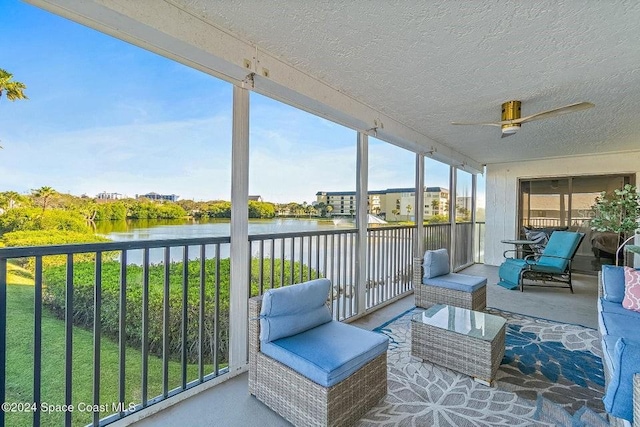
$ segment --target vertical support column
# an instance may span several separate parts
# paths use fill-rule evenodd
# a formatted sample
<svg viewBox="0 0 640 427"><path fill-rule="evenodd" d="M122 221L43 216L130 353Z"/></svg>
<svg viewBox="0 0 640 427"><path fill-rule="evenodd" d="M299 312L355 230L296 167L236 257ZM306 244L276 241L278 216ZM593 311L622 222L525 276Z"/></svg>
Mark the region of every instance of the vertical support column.
<svg viewBox="0 0 640 427"><path fill-rule="evenodd" d="M367 230L368 226L368 135L358 132L357 143L357 156L356 171L357 175L356 190L356 201L357 209L356 220L357 234L356 243L355 282L357 287L356 294L356 304L357 314L365 313L366 306L367 250L368 234Z"/></svg>
<svg viewBox="0 0 640 427"><path fill-rule="evenodd" d="M476 216L477 206L477 174L473 173L472 176L472 182L471 205L471 237L472 257L472 262L476 263L476 248L477 240L476 242L477 220ZM478 254L478 263L479 261L479 252ZM479 240L479 234L478 236L478 242Z"/></svg>
<svg viewBox="0 0 640 427"><path fill-rule="evenodd" d="M457 168L453 166L450 166L450 173L449 182L450 186L449 201L449 209L450 231L450 246L449 250L450 256L450 270L453 271L455 266L456 246L456 184L456 177Z"/></svg>
<svg viewBox="0 0 640 427"><path fill-rule="evenodd" d="M422 257L424 253L424 203L424 157L421 153L416 153L416 159L415 184L416 188L414 205L415 207L415 211L416 233L413 244L413 257L416 258Z"/></svg>
<svg viewBox="0 0 640 427"><path fill-rule="evenodd" d="M230 331L229 364L230 372L239 369L247 364L248 356L248 314L249 280L248 270L249 260L248 223L249 152L249 90L234 85L233 92L232 163L230 240L231 244L230 255L231 259L230 276Z"/></svg>
<svg viewBox="0 0 640 427"><path fill-rule="evenodd" d="M420 299L420 294L421 288L419 285L422 280L422 263L425 250L424 229L424 170L425 162L424 155L416 152L415 187L415 196L414 200L415 210L415 235L413 240L412 273L412 283L414 291L416 294L416 302Z"/></svg>

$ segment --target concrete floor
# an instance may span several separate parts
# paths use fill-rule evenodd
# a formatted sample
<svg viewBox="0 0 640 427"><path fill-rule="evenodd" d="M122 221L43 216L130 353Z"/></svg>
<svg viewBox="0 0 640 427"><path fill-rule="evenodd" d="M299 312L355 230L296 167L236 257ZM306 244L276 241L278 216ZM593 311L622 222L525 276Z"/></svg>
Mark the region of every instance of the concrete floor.
<svg viewBox="0 0 640 427"><path fill-rule="evenodd" d="M170 427L178 425L198 426L253 427L290 426L288 422L284 420L248 393L247 382L247 374L245 373L136 423L135 427ZM497 285L498 267L477 264L466 269L463 273L488 277L487 305L494 308L567 323L577 324L593 328L597 327L596 307L597 291L597 280L595 276L574 274L574 295L566 289L540 288L525 287L525 293L515 290L509 291ZM414 297L410 295L353 323L363 328L372 329L414 307Z"/></svg>

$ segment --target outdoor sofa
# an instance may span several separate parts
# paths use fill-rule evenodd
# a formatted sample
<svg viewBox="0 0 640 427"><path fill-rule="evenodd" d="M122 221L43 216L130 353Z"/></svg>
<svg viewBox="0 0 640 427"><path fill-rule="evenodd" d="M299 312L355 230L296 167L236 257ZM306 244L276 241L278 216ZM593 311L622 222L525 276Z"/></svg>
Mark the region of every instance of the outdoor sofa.
<svg viewBox="0 0 640 427"><path fill-rule="evenodd" d="M626 309L621 305L625 295L625 278L624 267L604 265L599 275L598 322L602 339L603 363L605 378L605 395L604 400L605 408L609 414L611 425L615 427L622 426L629 426L640 427L640 312Z"/></svg>

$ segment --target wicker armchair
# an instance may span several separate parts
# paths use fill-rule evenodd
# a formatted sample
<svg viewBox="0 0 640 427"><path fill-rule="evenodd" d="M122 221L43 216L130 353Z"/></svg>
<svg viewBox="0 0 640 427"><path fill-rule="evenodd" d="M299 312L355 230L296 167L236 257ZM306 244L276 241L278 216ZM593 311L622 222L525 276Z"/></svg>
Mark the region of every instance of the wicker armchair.
<svg viewBox="0 0 640 427"><path fill-rule="evenodd" d="M427 285L423 283L423 258L414 258L413 265L413 276L415 303L417 307L427 308L435 304L444 304L468 309L478 311L483 311L486 307L486 286L482 286L470 292L436 286Z"/></svg>
<svg viewBox="0 0 640 427"><path fill-rule="evenodd" d="M314 382L299 373L261 352L260 329L260 321L255 320L261 313L262 297L254 297L249 300L250 327L249 332L249 392L284 418L297 426L351 426L381 400L387 393L387 358L386 351L373 359L342 381L330 387L325 387Z"/></svg>

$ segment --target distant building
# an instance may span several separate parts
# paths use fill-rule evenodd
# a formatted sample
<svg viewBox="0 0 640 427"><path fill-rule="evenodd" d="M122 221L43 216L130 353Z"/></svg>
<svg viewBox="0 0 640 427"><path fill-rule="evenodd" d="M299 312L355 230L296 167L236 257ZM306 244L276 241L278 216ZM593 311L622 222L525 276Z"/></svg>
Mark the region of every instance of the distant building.
<svg viewBox="0 0 640 427"><path fill-rule="evenodd" d="M393 221L414 219L415 188L390 188L385 190L373 190L368 192L368 213ZM321 192L316 193L317 203L323 203L332 207L331 215L354 215L356 210L356 191L332 192ZM424 218L427 219L435 215L448 215L449 191L441 187L424 187Z"/></svg>
<svg viewBox="0 0 640 427"><path fill-rule="evenodd" d="M319 192L316 194L317 198L317 203L323 203L328 206L332 206L331 214L332 216L353 215L356 209L356 195L355 191L348 191L344 192Z"/></svg>
<svg viewBox="0 0 640 427"><path fill-rule="evenodd" d="M123 199L124 195L120 193L108 193L104 191L96 195L96 199L101 200L116 200Z"/></svg>
<svg viewBox="0 0 640 427"><path fill-rule="evenodd" d="M136 199L144 198L155 201L168 201L175 202L178 200L179 196L175 194L160 194L153 192L149 193L140 195L136 195Z"/></svg>
<svg viewBox="0 0 640 427"><path fill-rule="evenodd" d="M261 196L259 195L249 195L248 198L249 201L253 201L262 202L263 200Z"/></svg>

